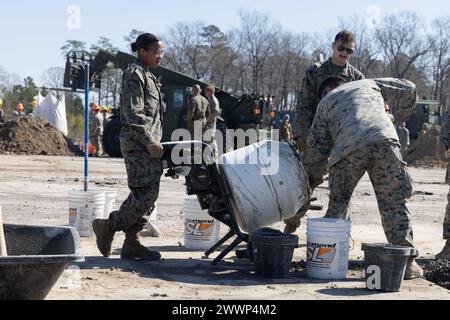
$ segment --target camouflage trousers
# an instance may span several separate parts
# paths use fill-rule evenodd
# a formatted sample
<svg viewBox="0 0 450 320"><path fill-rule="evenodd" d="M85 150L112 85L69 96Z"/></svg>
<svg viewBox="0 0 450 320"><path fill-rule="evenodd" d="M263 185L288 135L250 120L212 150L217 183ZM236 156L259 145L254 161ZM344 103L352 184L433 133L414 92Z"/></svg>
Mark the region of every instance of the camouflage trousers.
<svg viewBox="0 0 450 320"><path fill-rule="evenodd" d="M443 229L443 238L446 239L450 239L450 192L449 190L448 199L448 204L447 202L446 212L444 220Z"/></svg>
<svg viewBox="0 0 450 320"><path fill-rule="evenodd" d="M384 231L389 243L397 245L413 246L413 234L411 220L411 215L406 205L406 199L412 195L413 189L413 184L402 159L398 145L388 142L366 147L352 153L330 168L330 178L329 182L330 192L329 206L325 217L330 218L347 219L349 205L353 192L363 175L368 172L372 184L376 195ZM301 210L296 217L306 214L306 210ZM314 171L314 168L307 168L308 172Z"/></svg>
<svg viewBox="0 0 450 320"><path fill-rule="evenodd" d="M128 197L123 203L118 211L112 212L109 217L109 224L114 231L141 231L148 222L148 218L153 211L155 203L159 195L160 182L163 171L161 160L151 158L149 153L145 152L132 152L130 153L124 153L124 157L128 178L128 185L131 192Z"/></svg>
<svg viewBox="0 0 450 320"><path fill-rule="evenodd" d="M443 227L443 238L446 239L450 239L450 190L448 196L448 201L447 205L446 210ZM450 161L447 166L445 181L448 184L450 184Z"/></svg>
<svg viewBox="0 0 450 320"><path fill-rule="evenodd" d="M95 149L95 155L97 155L98 156L103 154L102 141L102 136L98 135L93 135L95 136L91 136L90 141L91 139L91 143Z"/></svg>

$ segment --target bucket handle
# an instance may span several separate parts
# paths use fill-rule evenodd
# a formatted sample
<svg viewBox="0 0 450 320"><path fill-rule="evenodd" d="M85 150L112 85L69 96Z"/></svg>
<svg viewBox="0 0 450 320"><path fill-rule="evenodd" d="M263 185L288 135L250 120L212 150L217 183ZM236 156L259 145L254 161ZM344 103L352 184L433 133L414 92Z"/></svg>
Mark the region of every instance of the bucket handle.
<svg viewBox="0 0 450 320"><path fill-rule="evenodd" d="M353 251L355 247L355 240L352 238L351 233L347 233L352 242L352 246L350 247L350 251Z"/></svg>
<svg viewBox="0 0 450 320"><path fill-rule="evenodd" d="M183 225L184 223L184 216L183 211L180 211L180 215L179 216L182 223Z"/></svg>

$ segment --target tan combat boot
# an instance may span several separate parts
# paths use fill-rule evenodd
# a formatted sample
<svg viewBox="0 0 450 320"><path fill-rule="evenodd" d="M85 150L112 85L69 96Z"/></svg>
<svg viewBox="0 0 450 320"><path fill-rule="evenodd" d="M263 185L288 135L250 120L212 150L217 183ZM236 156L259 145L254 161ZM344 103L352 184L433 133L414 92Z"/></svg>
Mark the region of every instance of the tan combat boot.
<svg viewBox="0 0 450 320"><path fill-rule="evenodd" d="M408 261L406 267L406 269L404 278L405 280L409 280L417 278L422 278L424 273L422 268L419 266L415 260L415 258L411 257Z"/></svg>
<svg viewBox="0 0 450 320"><path fill-rule="evenodd" d="M141 237L149 237L158 238L161 236L161 232L160 231L156 226L149 222L148 225L140 234Z"/></svg>
<svg viewBox="0 0 450 320"><path fill-rule="evenodd" d="M139 242L139 237L137 231L127 231L125 241L121 253L121 259L128 260L136 260L153 261L157 261L161 259L160 253L156 251L152 251L148 249Z"/></svg>
<svg viewBox="0 0 450 320"><path fill-rule="evenodd" d="M93 221L93 228L96 238L97 247L104 257L109 257L111 254L111 247L115 231L111 230L107 219L97 219Z"/></svg>
<svg viewBox="0 0 450 320"><path fill-rule="evenodd" d="M441 252L436 255L436 259L439 260L450 260L450 239L447 239L446 243L444 247Z"/></svg>
<svg viewBox="0 0 450 320"><path fill-rule="evenodd" d="M295 233L297 229L297 226L295 226L290 224L286 224L283 232L285 235L289 235Z"/></svg>

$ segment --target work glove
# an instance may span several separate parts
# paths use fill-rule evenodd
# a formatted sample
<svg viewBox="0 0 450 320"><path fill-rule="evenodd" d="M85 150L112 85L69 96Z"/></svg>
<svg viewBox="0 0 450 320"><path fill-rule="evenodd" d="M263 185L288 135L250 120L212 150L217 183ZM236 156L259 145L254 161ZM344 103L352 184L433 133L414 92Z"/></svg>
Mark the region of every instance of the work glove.
<svg viewBox="0 0 450 320"><path fill-rule="evenodd" d="M147 144L147 149L149 152L151 156L151 158L156 159L160 159L163 157L164 151L164 150L161 144L156 142L148 145Z"/></svg>

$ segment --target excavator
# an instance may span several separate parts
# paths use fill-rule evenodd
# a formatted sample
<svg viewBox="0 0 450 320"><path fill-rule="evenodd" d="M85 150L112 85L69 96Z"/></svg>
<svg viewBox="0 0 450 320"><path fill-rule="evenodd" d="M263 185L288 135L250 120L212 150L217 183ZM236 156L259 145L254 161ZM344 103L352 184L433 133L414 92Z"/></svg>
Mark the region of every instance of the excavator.
<svg viewBox="0 0 450 320"><path fill-rule="evenodd" d="M186 128L187 105L191 95L190 90L192 86L199 85L202 89L210 84L162 66L152 71L162 85L161 89L165 106L162 142L170 142L173 131L179 128ZM216 96L219 101L222 112L217 124L217 129L222 131L225 138L227 129L241 129L245 130L252 129L258 129L263 120L263 116L267 107L264 100L255 95L245 94L239 97L229 93L220 88L216 88ZM111 63L114 68L124 69L137 58L132 55L120 51L115 54L101 50L95 56L85 59L83 53L70 52L67 57L64 79L64 87L69 88L73 91L84 90L85 75L83 65L86 60L90 63L89 72L90 85L93 90L100 90L102 74ZM121 157L119 138L121 126L119 109L115 109L105 128L103 136L103 149L110 157Z"/></svg>

